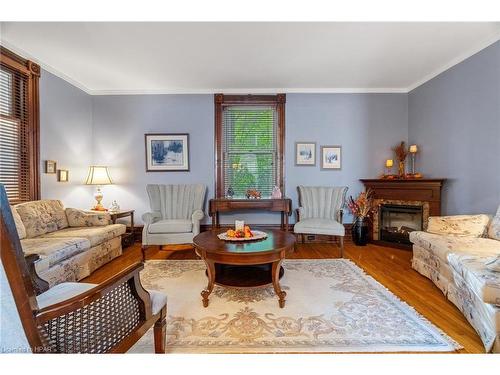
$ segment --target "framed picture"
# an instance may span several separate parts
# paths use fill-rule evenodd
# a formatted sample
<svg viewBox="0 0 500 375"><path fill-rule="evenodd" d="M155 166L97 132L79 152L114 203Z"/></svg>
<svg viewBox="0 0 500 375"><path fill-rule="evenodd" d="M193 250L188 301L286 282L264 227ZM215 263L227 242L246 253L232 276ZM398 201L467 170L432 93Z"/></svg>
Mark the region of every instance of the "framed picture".
<svg viewBox="0 0 500 375"><path fill-rule="evenodd" d="M189 171L189 134L145 134L146 164L146 172L169 171Z"/></svg>
<svg viewBox="0 0 500 375"><path fill-rule="evenodd" d="M316 142L295 142L295 166L316 166Z"/></svg>
<svg viewBox="0 0 500 375"><path fill-rule="evenodd" d="M56 174L56 169L57 171L56 165L56 161L50 160L46 160L45 163L45 173L48 174Z"/></svg>
<svg viewBox="0 0 500 375"><path fill-rule="evenodd" d="M57 177L59 182L68 182L69 180L69 172L68 170L60 169L58 170L57 171Z"/></svg>
<svg viewBox="0 0 500 375"><path fill-rule="evenodd" d="M334 146L321 146L321 169L326 170L340 170L341 168L342 157L341 152L341 146L336 145Z"/></svg>

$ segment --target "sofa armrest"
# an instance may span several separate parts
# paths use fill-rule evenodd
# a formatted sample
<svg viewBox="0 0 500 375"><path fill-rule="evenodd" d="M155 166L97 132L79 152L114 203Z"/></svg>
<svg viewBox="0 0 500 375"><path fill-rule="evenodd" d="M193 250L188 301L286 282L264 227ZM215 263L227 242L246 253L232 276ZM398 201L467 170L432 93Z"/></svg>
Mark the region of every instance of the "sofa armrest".
<svg viewBox="0 0 500 375"><path fill-rule="evenodd" d="M149 225L160 219L161 216L160 213L156 212L147 212L142 215L142 220L143 220L145 225Z"/></svg>

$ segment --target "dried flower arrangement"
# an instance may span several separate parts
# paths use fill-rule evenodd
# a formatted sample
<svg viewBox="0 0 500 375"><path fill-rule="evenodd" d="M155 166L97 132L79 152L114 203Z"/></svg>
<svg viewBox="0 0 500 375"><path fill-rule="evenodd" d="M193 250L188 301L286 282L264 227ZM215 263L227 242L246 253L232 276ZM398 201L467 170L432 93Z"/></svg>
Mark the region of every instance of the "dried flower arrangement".
<svg viewBox="0 0 500 375"><path fill-rule="evenodd" d="M370 188L365 191L360 193L356 199L350 196L347 204L350 211L356 218L363 219L369 215L373 209L373 192Z"/></svg>
<svg viewBox="0 0 500 375"><path fill-rule="evenodd" d="M398 168L399 177L404 179L405 175L405 161L408 154L408 151L405 145L405 141L402 141L399 145L394 147L393 150L399 163Z"/></svg>

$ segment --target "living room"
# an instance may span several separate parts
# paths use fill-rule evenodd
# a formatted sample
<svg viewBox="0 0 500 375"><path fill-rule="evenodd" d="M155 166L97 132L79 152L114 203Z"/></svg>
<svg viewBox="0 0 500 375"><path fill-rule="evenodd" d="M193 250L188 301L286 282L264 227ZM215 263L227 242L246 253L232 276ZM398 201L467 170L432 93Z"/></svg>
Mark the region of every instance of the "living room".
<svg viewBox="0 0 500 375"><path fill-rule="evenodd" d="M1 21L1 114L2 288L1 353L33 352L81 353L248 354L288 353L308 360L304 353L500 353L500 21L455 22L298 22L156 22L60 22L74 18L62 15L60 21L36 22ZM491 366L495 355L480 357Z"/></svg>

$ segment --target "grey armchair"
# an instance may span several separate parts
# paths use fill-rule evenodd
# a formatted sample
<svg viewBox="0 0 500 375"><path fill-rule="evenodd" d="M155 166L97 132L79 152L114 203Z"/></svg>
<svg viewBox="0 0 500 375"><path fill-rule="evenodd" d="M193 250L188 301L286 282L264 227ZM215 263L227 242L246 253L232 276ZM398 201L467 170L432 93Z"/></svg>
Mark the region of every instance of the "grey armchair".
<svg viewBox="0 0 500 375"><path fill-rule="evenodd" d="M346 187L324 187L298 186L299 196L299 207L297 211L297 221L294 227L294 232L301 235L303 243L305 234L313 234L333 236L337 237L339 241L341 253L341 257L343 257L343 238L345 234L345 229L342 223L343 207L345 202L345 198L348 188Z"/></svg>
<svg viewBox="0 0 500 375"><path fill-rule="evenodd" d="M142 236L142 244L143 250L149 245L159 245L192 243L193 237L200 233L200 222L204 216L203 208L206 190L205 186L201 184L185 185L175 185L151 184L146 187L149 198L151 211L142 215L144 226Z"/></svg>

